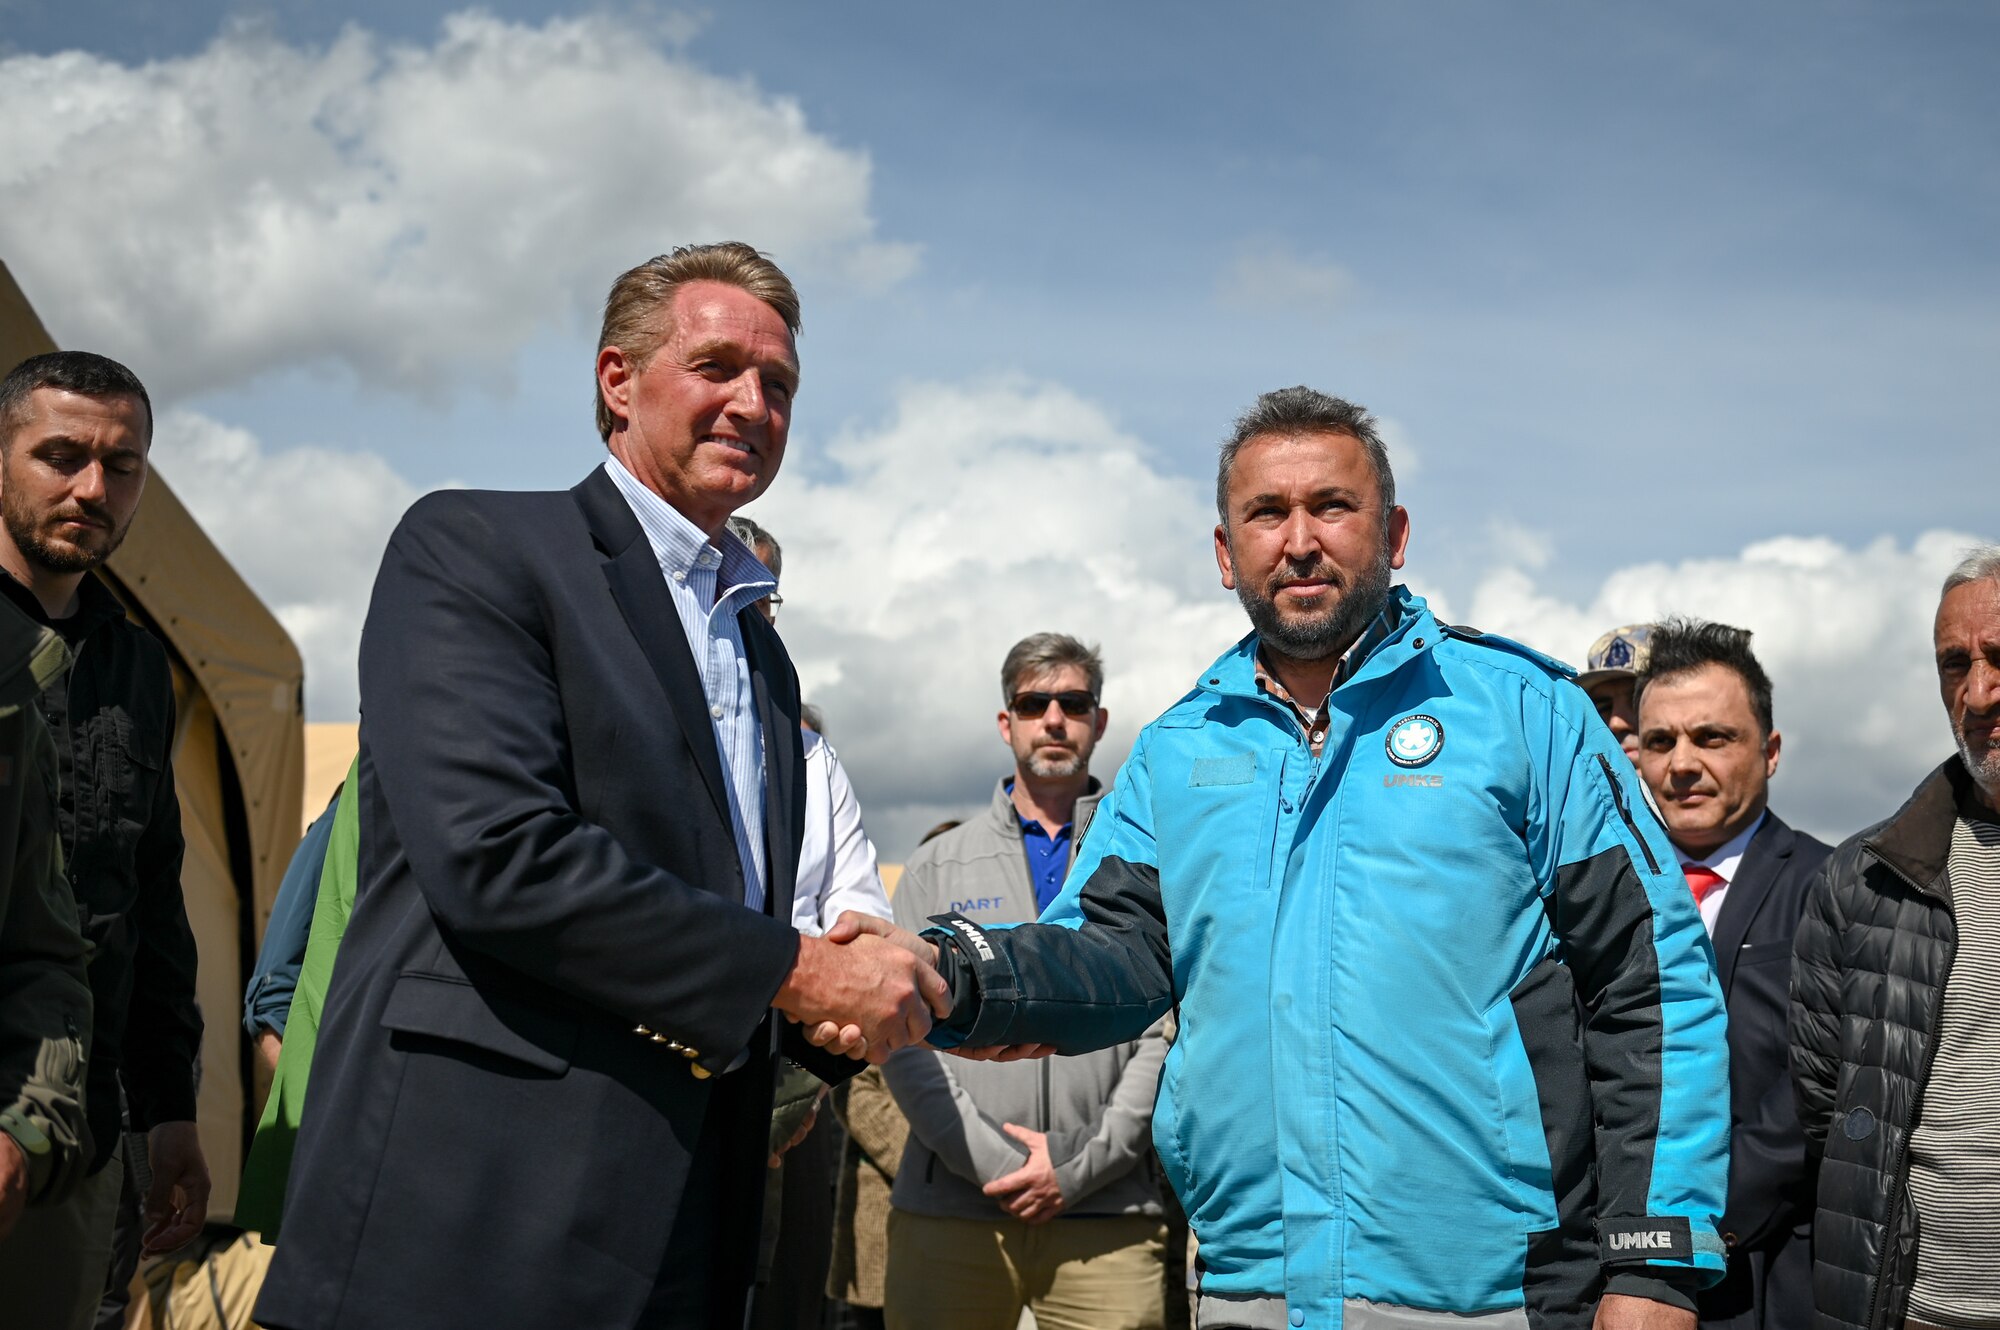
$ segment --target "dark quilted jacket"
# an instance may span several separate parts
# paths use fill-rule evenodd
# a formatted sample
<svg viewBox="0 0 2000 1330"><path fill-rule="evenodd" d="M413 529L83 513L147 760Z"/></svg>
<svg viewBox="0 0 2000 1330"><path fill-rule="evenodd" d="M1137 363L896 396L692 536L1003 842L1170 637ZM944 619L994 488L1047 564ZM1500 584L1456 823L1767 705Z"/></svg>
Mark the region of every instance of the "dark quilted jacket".
<svg viewBox="0 0 2000 1330"><path fill-rule="evenodd" d="M1917 1219L1908 1191L1907 1142L1930 1070L1936 1022L1958 939L1945 876L1953 825L1960 807L1971 798L1972 782L1955 756L1926 779L1896 815L1848 840L1835 851L1812 888L1797 936L1792 980L1791 1055L1802 1120L1811 1151L1822 1155L1814 1226L1813 1275L1816 1330L1884 1330L1901 1325L1916 1265Z"/></svg>

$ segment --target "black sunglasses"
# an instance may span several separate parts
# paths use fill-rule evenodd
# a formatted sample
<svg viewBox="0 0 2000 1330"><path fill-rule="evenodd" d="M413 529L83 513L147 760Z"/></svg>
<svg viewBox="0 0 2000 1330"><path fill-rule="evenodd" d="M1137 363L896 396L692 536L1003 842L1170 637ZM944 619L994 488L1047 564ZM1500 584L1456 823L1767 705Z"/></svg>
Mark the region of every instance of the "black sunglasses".
<svg viewBox="0 0 2000 1330"><path fill-rule="evenodd" d="M1060 692L1026 691L1015 695L1008 704L1013 716L1022 719L1032 719L1042 716L1052 702L1058 704L1066 716L1078 718L1090 715L1097 708L1097 700L1090 692L1083 690L1071 690Z"/></svg>

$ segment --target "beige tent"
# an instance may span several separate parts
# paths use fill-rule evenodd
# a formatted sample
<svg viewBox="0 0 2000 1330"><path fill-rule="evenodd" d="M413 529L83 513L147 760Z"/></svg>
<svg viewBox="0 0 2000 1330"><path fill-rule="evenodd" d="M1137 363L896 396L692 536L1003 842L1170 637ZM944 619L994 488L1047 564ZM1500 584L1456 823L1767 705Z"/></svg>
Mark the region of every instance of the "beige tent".
<svg viewBox="0 0 2000 1330"><path fill-rule="evenodd" d="M106 580L138 621L166 642L173 661L179 712L174 761L187 849L182 885L200 953L199 994L206 1022L198 1109L205 1151L215 1181L210 1212L220 1218L232 1213L251 1121L246 1091L251 1063L241 1024L243 981L299 833L303 774L302 661L284 629L233 569L155 469L150 476L139 513L123 546L108 563ZM0 374L34 354L57 349L5 267L0 262Z"/></svg>

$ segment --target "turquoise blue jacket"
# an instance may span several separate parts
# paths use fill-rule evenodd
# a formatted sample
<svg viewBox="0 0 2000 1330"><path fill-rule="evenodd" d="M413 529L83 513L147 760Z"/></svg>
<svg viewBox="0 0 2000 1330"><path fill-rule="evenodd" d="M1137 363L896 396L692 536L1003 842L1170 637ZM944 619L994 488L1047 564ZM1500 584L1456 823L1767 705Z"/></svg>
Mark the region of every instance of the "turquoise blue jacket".
<svg viewBox="0 0 2000 1330"><path fill-rule="evenodd" d="M1729 1120L1724 1008L1707 935L1672 852L1625 759L1566 666L1509 641L1439 624L1420 599L1400 588L1330 703L1331 728L1317 759L1292 713L1256 686L1254 633L1219 658L1188 694L1145 730L1090 827L1064 891L1037 924L999 931L942 916L938 932L976 987L933 1038L976 1045L1049 1042L1067 1054L1131 1038L1172 1005L1180 1018L1157 1101L1153 1138L1199 1238L1205 1291L1284 1296L1294 1326L1338 1327L1343 1298L1465 1314L1526 1307L1535 1326L1585 1326L1602 1291L1654 1293L1663 1280L1684 1291L1720 1276Z"/></svg>

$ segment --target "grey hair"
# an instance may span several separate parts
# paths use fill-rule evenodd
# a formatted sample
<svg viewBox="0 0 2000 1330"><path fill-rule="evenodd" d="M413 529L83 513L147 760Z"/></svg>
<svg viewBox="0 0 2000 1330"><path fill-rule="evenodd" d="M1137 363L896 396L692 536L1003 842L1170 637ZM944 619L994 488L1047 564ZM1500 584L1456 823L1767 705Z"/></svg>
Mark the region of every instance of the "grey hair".
<svg viewBox="0 0 2000 1330"><path fill-rule="evenodd" d="M1958 587L1990 579L2000 580L2000 545L1989 544L1972 547L1946 577L1942 587L1941 598Z"/></svg>
<svg viewBox="0 0 2000 1330"><path fill-rule="evenodd" d="M1046 673L1065 666L1076 666L1085 671L1092 696L1102 699L1104 668L1099 650L1065 634L1044 631L1022 639L1008 652L1001 669L1002 701L1011 701L1019 683L1026 678Z"/></svg>
<svg viewBox="0 0 2000 1330"><path fill-rule="evenodd" d="M1395 506L1395 482L1387 451L1375 418L1358 405L1301 385L1264 393L1236 421L1231 435L1220 447L1215 491L1218 513L1225 529L1228 525L1227 497L1230 474L1239 449L1252 438L1270 435L1291 436L1314 434L1338 434L1360 441L1376 473L1385 513Z"/></svg>
<svg viewBox="0 0 2000 1330"><path fill-rule="evenodd" d="M782 550L774 536L751 518L739 514L728 517L726 525L729 531L750 548L774 576L782 576Z"/></svg>

